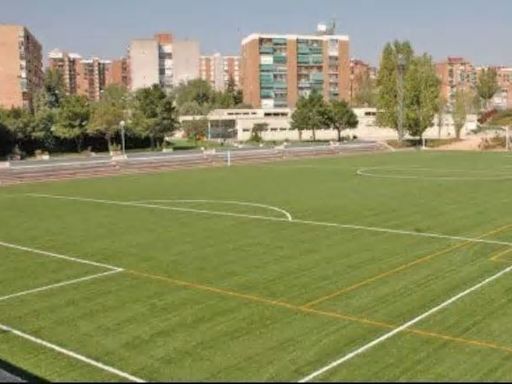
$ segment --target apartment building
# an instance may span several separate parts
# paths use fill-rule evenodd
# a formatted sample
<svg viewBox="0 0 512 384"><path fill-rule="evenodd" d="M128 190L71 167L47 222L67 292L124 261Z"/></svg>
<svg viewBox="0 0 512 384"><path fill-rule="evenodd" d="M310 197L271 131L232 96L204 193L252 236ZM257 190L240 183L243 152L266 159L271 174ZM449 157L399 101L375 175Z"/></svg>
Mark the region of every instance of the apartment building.
<svg viewBox="0 0 512 384"><path fill-rule="evenodd" d="M140 39L131 41L129 49L130 72L131 84L131 89L135 91L141 88L151 87L154 84L160 84L160 73L163 71L159 71L160 66L159 43L154 39Z"/></svg>
<svg viewBox="0 0 512 384"><path fill-rule="evenodd" d="M41 88L43 83L42 56L42 46L26 27L19 25L14 25L0 24L0 106L7 108L16 107L21 107L31 109L32 105L34 92Z"/></svg>
<svg viewBox="0 0 512 384"><path fill-rule="evenodd" d="M200 73L201 79L209 82L213 88L219 91L223 91L227 89L229 82L232 81L237 89L240 88L240 56L223 56L219 53L208 56L201 56L200 63Z"/></svg>
<svg viewBox="0 0 512 384"><path fill-rule="evenodd" d="M172 34L166 33L160 33L155 35L152 39L138 39L131 42L129 49L129 61L130 85L132 90L149 87L155 84L159 84L168 91L180 84L199 77L199 66L200 60L199 43L191 40L182 41L178 41L173 38Z"/></svg>
<svg viewBox="0 0 512 384"><path fill-rule="evenodd" d="M106 78L107 86L112 84L116 84L122 86L127 89L130 89L130 77L129 60L125 57L118 59L112 60L111 67L110 76Z"/></svg>
<svg viewBox="0 0 512 384"><path fill-rule="evenodd" d="M256 108L265 108L294 107L299 97L308 95L313 91L321 92L326 100L335 99L344 99L348 101L350 97L350 77L349 36L344 36L327 34L323 35L292 35L252 34L242 40L241 73L241 83L244 96L244 102Z"/></svg>
<svg viewBox="0 0 512 384"><path fill-rule="evenodd" d="M85 96L92 101L98 101L100 98L103 91L110 82L111 74L111 61L107 60L102 60L98 58L90 58L92 59L81 60L81 69L78 80L77 94Z"/></svg>
<svg viewBox="0 0 512 384"><path fill-rule="evenodd" d="M65 91L67 95L72 95L77 93L77 81L81 68L80 63L82 58L79 54L63 52L57 49L51 50L48 55L48 64L50 68L58 71L61 75L63 80Z"/></svg>
<svg viewBox="0 0 512 384"><path fill-rule="evenodd" d="M374 80L375 76L375 69L373 68L367 63L361 60L352 58L350 61L350 101L351 103L359 93L364 82L368 80Z"/></svg>
<svg viewBox="0 0 512 384"><path fill-rule="evenodd" d="M65 91L67 95L81 95L85 96L92 101L96 101L100 99L102 91L109 85L114 83L112 71L112 62L108 60L103 60L99 58L83 59L82 56L76 53L69 53L54 49L49 53L48 58L49 67L55 69L61 73L63 79Z"/></svg>
<svg viewBox="0 0 512 384"><path fill-rule="evenodd" d="M448 57L446 61L436 64L436 71L441 81L441 96L445 98L450 104L453 102L456 90L473 90L477 83L477 70L469 61L461 57Z"/></svg>

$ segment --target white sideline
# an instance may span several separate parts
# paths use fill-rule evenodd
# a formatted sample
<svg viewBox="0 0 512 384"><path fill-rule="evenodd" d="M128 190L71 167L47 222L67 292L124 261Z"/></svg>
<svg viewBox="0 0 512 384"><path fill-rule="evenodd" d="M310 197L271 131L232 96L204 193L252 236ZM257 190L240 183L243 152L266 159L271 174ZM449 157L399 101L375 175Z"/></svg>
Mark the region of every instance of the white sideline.
<svg viewBox="0 0 512 384"><path fill-rule="evenodd" d="M0 323L0 331L11 333L15 335L28 340L32 342L53 350L65 355L76 359L88 364L96 367L113 374L133 382L139 382L143 383L145 381L137 377L102 363L84 356L48 342L25 333L8 326Z"/></svg>
<svg viewBox="0 0 512 384"><path fill-rule="evenodd" d="M227 200L222 200L200 199L176 199L178 200L172 199L174 200L150 200L134 201L134 203L157 203L162 202L169 203L167 202L184 203L220 203L236 205L254 207L264 208L278 212L284 214L289 221L293 221L292 215L287 211L283 209L269 205L257 203L237 201Z"/></svg>
<svg viewBox="0 0 512 384"><path fill-rule="evenodd" d="M129 202L88 198L68 196L30 193L26 196L45 198L68 200L86 202L90 202L103 204L146 208L159 209L174 211L200 213L205 214L246 218L280 222L287 222L301 224L323 226L370 231L377 232L433 238L453 240L475 243L479 243L499 245L512 246L512 242L499 241L448 235L424 232L415 232L411 231L376 227L347 224L334 223L294 219L290 221L284 218L233 213L204 210L188 208L168 207L159 205Z"/></svg>
<svg viewBox="0 0 512 384"><path fill-rule="evenodd" d="M95 262L73 257L63 255L51 252L44 251L32 248L22 246L6 242L0 241L0 246L25 251L50 257L62 259L79 263L84 264L105 268L112 270L119 271L123 269L121 268L115 267L111 265L100 263Z"/></svg>
<svg viewBox="0 0 512 384"><path fill-rule="evenodd" d="M314 372L300 380L299 382L307 382L338 366L364 352L376 345L386 340L403 331L438 311L448 306L474 291L475 291L493 281L512 270L512 266L509 267L462 292L424 313L409 321L380 337L361 347L333 362Z"/></svg>
<svg viewBox="0 0 512 384"><path fill-rule="evenodd" d="M41 287L12 294L5 296L0 297L0 302L8 300L14 298L48 290L78 283L110 275L124 271L121 268L116 270L112 270L110 271L84 277L66 281Z"/></svg>
<svg viewBox="0 0 512 384"><path fill-rule="evenodd" d="M486 177L472 176L432 176L410 175L377 174L370 172L375 170L404 171L422 171L437 170L430 168L397 168L375 167L369 167L357 169L356 174L360 176L372 177L376 178L399 179L431 180L448 181L491 181L508 180L512 179L512 176L490 176ZM449 172L457 172L463 170L443 170ZM477 170L472 172L478 172ZM484 170L479 172L485 172Z"/></svg>
<svg viewBox="0 0 512 384"><path fill-rule="evenodd" d="M0 246L21 250L42 255L95 266L109 269L109 271L76 279L54 284L0 297L0 302L17 297L65 286L94 279L103 277L117 273L122 272L124 269L109 265L67 256L59 254L21 246L14 244L4 242L0 242ZM0 324L0 331L8 332L25 339L81 361L121 377L134 382L145 382L144 380L84 356L43 340L27 334L5 325Z"/></svg>

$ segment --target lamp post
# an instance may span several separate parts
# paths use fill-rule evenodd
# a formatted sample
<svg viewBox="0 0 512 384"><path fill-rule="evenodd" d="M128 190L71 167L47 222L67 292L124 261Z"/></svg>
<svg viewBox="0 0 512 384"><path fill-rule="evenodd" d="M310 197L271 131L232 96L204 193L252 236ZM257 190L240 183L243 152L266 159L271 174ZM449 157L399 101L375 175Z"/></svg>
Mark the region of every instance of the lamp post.
<svg viewBox="0 0 512 384"><path fill-rule="evenodd" d="M398 85L397 83L398 103L398 129L399 141L402 141L404 137L403 125L404 121L403 115L404 105L404 78L403 80L404 75L406 62L403 54L398 54L397 66L398 74L397 79Z"/></svg>
<svg viewBox="0 0 512 384"><path fill-rule="evenodd" d="M125 124L126 124L124 120L123 120L119 123L121 133L122 149L122 153L124 157L125 155Z"/></svg>

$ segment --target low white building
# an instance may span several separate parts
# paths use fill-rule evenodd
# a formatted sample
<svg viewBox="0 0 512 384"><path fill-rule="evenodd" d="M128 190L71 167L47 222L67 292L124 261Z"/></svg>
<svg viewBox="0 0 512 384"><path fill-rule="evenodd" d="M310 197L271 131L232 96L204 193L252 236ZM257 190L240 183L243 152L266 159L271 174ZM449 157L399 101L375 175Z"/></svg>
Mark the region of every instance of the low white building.
<svg viewBox="0 0 512 384"><path fill-rule="evenodd" d="M266 128L260 133L264 141L281 141L288 140L293 141L313 139L313 132L309 130L300 132L291 128L291 117L293 110L286 108L277 108L275 109L220 109L212 111L206 116L209 128L209 135L210 139L225 138L230 138L240 141L246 141L250 138L253 127L257 124L267 124ZM394 129L378 127L376 123L377 110L373 108L358 108L354 110L360 123L357 128L343 131L341 135L355 137L360 139L381 140L397 139L397 134ZM437 125L437 116L434 120L436 124L425 132L424 138L455 138L455 131L451 115L444 115L441 130ZM316 130L316 140L337 140L338 134L335 129ZM466 124L461 133L463 137L477 127L477 115L469 115ZM204 119L204 116L181 116L180 121L199 119Z"/></svg>

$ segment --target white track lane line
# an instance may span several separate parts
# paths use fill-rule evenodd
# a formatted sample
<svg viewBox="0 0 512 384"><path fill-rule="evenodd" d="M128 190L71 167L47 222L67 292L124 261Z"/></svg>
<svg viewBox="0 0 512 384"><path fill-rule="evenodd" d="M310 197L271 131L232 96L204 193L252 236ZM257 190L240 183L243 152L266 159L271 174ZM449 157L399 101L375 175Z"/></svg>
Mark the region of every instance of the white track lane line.
<svg viewBox="0 0 512 384"><path fill-rule="evenodd" d="M100 263L95 262L73 257L63 255L51 252L43 251L38 249L26 247L19 245L11 243L0 241L0 247L3 247L15 249L46 256L75 262L109 269L115 271L119 271L123 269L111 265Z"/></svg>
<svg viewBox="0 0 512 384"><path fill-rule="evenodd" d="M308 382L319 377L321 375L363 353L378 344L383 342L435 313L457 301L467 295L473 292L506 274L512 271L512 266L509 267L462 292L424 313L409 321L380 337L361 347L333 362L314 372L300 380L299 382Z"/></svg>
<svg viewBox="0 0 512 384"><path fill-rule="evenodd" d="M118 376L133 382L145 382L144 380L125 372L97 361L61 347L25 333L6 325L0 323L0 330L12 334L48 348L70 357Z"/></svg>
<svg viewBox="0 0 512 384"><path fill-rule="evenodd" d="M84 277L66 281L41 287L12 294L0 297L0 302L8 300L14 298L27 295L44 291L65 286L87 281L103 277L121 272L123 271L119 268L118 270L114 270Z"/></svg>
<svg viewBox="0 0 512 384"><path fill-rule="evenodd" d="M90 202L111 205L126 206L146 208L185 212L191 212L204 214L246 218L263 220L281 222L286 222L300 224L322 226L378 232L432 238L444 239L476 243L492 244L497 245L512 246L512 242L498 241L482 239L423 232L415 232L411 231L376 227L315 221L295 219L290 221L286 218L281 218L265 216L251 215L223 212L195 209L190 208L168 207L160 205L129 202L68 196L29 193L25 196L86 202Z"/></svg>

